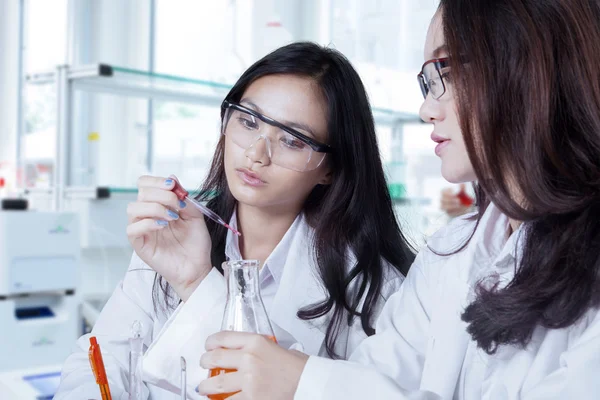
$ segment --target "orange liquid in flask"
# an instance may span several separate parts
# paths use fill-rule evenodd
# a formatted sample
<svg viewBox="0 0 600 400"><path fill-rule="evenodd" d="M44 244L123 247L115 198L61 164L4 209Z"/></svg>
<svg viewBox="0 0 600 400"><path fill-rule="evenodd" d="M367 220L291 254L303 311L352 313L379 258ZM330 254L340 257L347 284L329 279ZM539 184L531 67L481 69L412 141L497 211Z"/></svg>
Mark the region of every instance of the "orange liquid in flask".
<svg viewBox="0 0 600 400"><path fill-rule="evenodd" d="M211 369L209 375L210 378L223 374L238 371L234 369L227 369L217 368L215 369ZM234 393L229 393L212 395L206 396L211 400L223 400L239 392L232 392ZM271 340L276 343L277 343L276 337L272 336L265 336L270 340Z"/></svg>

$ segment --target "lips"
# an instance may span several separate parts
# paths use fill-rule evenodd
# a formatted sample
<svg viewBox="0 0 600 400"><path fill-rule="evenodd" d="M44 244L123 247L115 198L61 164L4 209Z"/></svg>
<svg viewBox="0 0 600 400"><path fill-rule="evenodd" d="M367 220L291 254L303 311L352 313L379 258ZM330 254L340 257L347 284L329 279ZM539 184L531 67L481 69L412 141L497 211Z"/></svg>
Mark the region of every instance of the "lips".
<svg viewBox="0 0 600 400"><path fill-rule="evenodd" d="M251 186L262 186L266 184L266 182L261 179L260 175L250 170L246 169L236 169L236 172L241 179L247 184Z"/></svg>
<svg viewBox="0 0 600 400"><path fill-rule="evenodd" d="M438 144L435 149L435 154L439 157L441 156L442 152L450 143L450 139L445 138L438 135L434 133L431 134L431 139Z"/></svg>
<svg viewBox="0 0 600 400"><path fill-rule="evenodd" d="M451 139L445 138L440 136L435 133L432 133L431 136L431 140L437 143L442 143L442 142L450 140Z"/></svg>

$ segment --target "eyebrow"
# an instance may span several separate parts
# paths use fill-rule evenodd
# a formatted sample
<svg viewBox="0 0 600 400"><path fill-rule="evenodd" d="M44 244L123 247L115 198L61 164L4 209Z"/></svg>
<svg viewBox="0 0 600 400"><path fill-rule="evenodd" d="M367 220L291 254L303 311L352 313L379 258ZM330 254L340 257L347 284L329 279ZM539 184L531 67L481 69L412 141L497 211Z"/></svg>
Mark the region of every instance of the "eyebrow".
<svg viewBox="0 0 600 400"><path fill-rule="evenodd" d="M311 136L316 140L316 136L313 129L309 126L303 123L294 122L288 121L276 121L287 126L299 130L303 130ZM245 104L261 114L266 115L259 106L255 104L251 101L247 99L243 99L239 102Z"/></svg>

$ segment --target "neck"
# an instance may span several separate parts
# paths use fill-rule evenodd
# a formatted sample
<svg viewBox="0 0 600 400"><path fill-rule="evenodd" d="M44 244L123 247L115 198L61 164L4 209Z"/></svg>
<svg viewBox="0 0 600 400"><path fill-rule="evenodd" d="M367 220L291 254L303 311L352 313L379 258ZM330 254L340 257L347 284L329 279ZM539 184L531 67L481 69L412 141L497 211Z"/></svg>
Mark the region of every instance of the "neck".
<svg viewBox="0 0 600 400"><path fill-rule="evenodd" d="M511 199L520 205L525 205L525 199L515 180L510 179L508 185L510 195ZM523 222L509 218L510 229L509 236L518 229Z"/></svg>
<svg viewBox="0 0 600 400"><path fill-rule="evenodd" d="M509 219L510 231L510 232L509 236L518 229L521 224L522 224L522 221L518 221L513 219Z"/></svg>
<svg viewBox="0 0 600 400"><path fill-rule="evenodd" d="M262 265L266 259L272 252L288 230L301 210L287 210L283 212L273 212L272 209L263 209L238 203L237 208L237 219L238 227L242 234L239 241L241 254L244 259L259 259Z"/></svg>

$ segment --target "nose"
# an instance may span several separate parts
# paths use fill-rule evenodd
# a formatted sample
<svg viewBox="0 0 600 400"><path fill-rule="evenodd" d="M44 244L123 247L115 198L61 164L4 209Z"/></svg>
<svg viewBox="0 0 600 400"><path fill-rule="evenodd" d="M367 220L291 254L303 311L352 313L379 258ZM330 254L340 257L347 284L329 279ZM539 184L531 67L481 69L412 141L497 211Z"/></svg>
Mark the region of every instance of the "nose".
<svg viewBox="0 0 600 400"><path fill-rule="evenodd" d="M247 158L253 163L258 163L266 166L270 164L271 160L271 146L270 139L264 135L260 135L256 140L244 153Z"/></svg>
<svg viewBox="0 0 600 400"><path fill-rule="evenodd" d="M429 92L419 110L419 115L422 120L427 123L433 123L442 120L444 115L444 111L442 105L439 101L434 99L431 93Z"/></svg>

